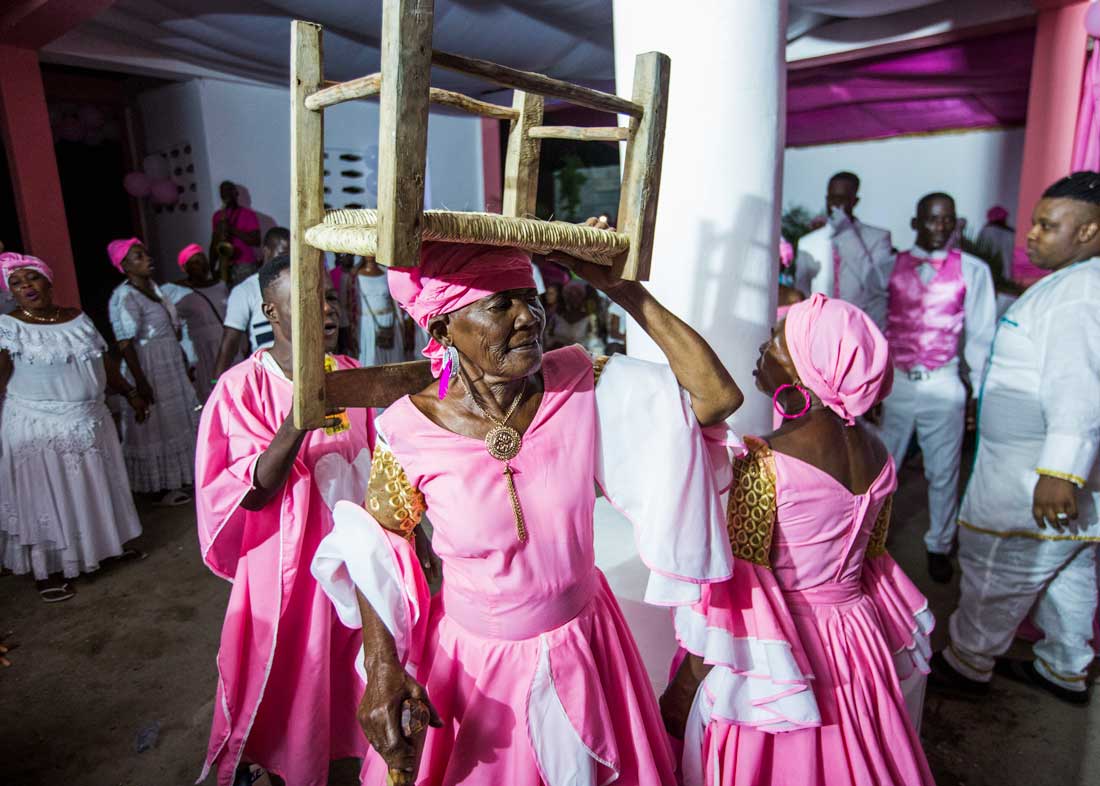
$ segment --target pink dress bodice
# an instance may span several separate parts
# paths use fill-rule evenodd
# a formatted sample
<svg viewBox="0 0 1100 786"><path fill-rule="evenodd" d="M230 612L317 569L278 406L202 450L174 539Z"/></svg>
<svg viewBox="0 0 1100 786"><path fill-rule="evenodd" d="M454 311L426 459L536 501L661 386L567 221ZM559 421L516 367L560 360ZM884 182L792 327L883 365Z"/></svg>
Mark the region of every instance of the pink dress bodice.
<svg viewBox="0 0 1100 786"><path fill-rule="evenodd" d="M597 428L591 360L571 349L545 355L543 368L544 394L536 414L523 437L522 450L511 463L528 533L527 543L519 541L502 463L488 455L483 440L458 436L429 421L407 397L390 407L379 420L379 428L400 460L411 484L423 494L434 529L433 546L445 567L443 602L446 613L472 632L493 638L522 639L556 627L573 617L591 598L596 583L593 537L594 484ZM470 508L473 501L479 506L475 516Z"/></svg>
<svg viewBox="0 0 1100 786"><path fill-rule="evenodd" d="M966 284L963 276L961 252L957 249L950 252L927 285L921 279L917 268L923 263L933 261L915 256L908 252L899 253L889 284L889 306L886 333L896 366L907 371L919 366L931 371L941 367L956 357L964 324Z"/></svg>
<svg viewBox="0 0 1100 786"><path fill-rule="evenodd" d="M773 451L777 478L776 521L773 532L772 571L783 592L858 592L866 549L879 511L896 486L896 478L892 460L888 461L865 494L856 495L822 470L793 457Z"/></svg>

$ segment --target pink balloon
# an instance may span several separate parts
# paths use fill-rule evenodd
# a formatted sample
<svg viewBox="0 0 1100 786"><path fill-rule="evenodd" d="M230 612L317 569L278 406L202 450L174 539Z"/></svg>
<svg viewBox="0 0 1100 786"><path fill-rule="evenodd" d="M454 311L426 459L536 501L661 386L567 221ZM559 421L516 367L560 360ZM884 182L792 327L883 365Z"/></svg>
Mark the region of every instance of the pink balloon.
<svg viewBox="0 0 1100 786"><path fill-rule="evenodd" d="M1085 28L1089 35L1095 38L1100 38L1100 5L1094 2L1090 4L1086 12L1084 23Z"/></svg>
<svg viewBox="0 0 1100 786"><path fill-rule="evenodd" d="M149 196L151 192L151 183L148 177L142 172L134 171L124 176L123 183L124 188L129 195L136 198L143 198Z"/></svg>
<svg viewBox="0 0 1100 786"><path fill-rule="evenodd" d="M153 182L151 188L151 194L154 204L163 205L173 205L178 199L178 191L176 183L170 177Z"/></svg>

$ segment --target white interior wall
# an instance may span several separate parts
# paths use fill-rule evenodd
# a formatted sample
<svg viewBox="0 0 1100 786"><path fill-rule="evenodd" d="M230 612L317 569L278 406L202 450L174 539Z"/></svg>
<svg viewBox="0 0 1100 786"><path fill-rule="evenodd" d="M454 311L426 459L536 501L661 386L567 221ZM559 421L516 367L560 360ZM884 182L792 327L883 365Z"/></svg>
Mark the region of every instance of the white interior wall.
<svg viewBox="0 0 1100 786"><path fill-rule="evenodd" d="M209 244L211 215L220 205L217 192L219 182L228 179L245 186L252 209L259 214L262 228L289 224L289 102L286 88L210 79L196 79L141 93L138 100L144 131L144 149L154 151L185 140L192 143L200 198L200 212L149 213L150 242L162 280L176 279L175 253L189 242ZM484 198L480 121L474 117L432 114L428 127L428 178L431 188L430 205L457 210L483 210ZM348 102L325 111L325 138L327 146L365 149L378 143L378 102Z"/></svg>
<svg viewBox="0 0 1100 786"><path fill-rule="evenodd" d="M910 226L916 202L924 193L943 190L955 197L958 214L969 219L968 230L975 232L984 224L986 211L995 204L1001 204L1014 213L1017 201L1024 135L1023 129L996 129L795 148L785 150L782 205L784 209L800 204L815 213L824 212L824 197L828 178L839 170L851 170L861 177L861 201L856 211L860 218L870 224L890 229L896 246L903 249L911 245L914 236ZM1015 224L1019 217L1011 215L1010 222Z"/></svg>

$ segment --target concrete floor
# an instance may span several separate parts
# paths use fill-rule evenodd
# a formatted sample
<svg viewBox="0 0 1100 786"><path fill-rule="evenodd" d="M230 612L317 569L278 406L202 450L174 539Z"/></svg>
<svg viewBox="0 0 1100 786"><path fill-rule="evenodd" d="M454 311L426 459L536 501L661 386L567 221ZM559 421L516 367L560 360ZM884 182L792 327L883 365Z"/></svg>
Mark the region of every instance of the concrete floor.
<svg viewBox="0 0 1100 786"><path fill-rule="evenodd" d="M205 750L216 679L214 661L229 586L210 575L199 559L193 513L187 508L169 510L141 508L146 531L140 543L150 554L144 562L113 565L77 582L78 596L69 602L51 605L41 603L28 577L0 577L0 635L19 646L12 653L13 667L0 672L0 783L10 786L146 786L191 784L198 775ZM1098 786L1100 777L1100 698L1089 708L1072 708L1028 687L1000 681L986 703L953 701L929 692L922 731L928 756L939 786ZM927 594L939 620L936 645L940 647L956 590L927 581L920 537L926 522L923 480L917 470L903 471L890 550ZM353 762L334 764L330 785L351 786L357 782ZM134 750L139 734L156 722L160 728L156 745L141 754Z"/></svg>

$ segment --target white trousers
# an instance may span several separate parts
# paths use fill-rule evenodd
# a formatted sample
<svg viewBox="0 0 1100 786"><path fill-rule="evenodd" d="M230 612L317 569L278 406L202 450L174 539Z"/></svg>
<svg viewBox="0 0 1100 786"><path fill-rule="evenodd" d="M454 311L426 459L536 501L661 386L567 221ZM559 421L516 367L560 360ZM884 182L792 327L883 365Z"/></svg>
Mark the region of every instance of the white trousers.
<svg viewBox="0 0 1100 786"><path fill-rule="evenodd" d="M950 644L943 655L960 674L982 682L990 680L995 658L1008 650L1019 626L1031 611L1033 621L1043 630L1045 637L1033 646L1036 668L1044 678L1070 690L1085 691L1086 672L1094 656L1091 640L1097 605L1097 542L1066 540L1040 540L1024 537L1000 537L973 531L964 526L960 529L958 557L962 573L959 604L949 621Z"/></svg>
<svg viewBox="0 0 1100 786"><path fill-rule="evenodd" d="M896 369L892 392L884 402L881 435L899 470L915 429L923 457L924 473L929 485L928 498L930 526L924 538L927 551L942 554L950 553L957 533L958 489L961 452L965 428L965 410L966 392L958 373L958 368L955 364L936 370L929 379L911 381L903 370Z"/></svg>

